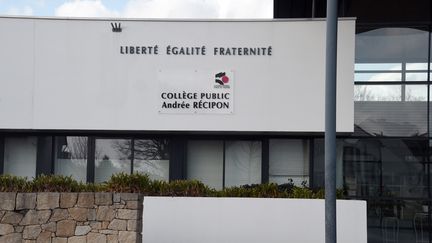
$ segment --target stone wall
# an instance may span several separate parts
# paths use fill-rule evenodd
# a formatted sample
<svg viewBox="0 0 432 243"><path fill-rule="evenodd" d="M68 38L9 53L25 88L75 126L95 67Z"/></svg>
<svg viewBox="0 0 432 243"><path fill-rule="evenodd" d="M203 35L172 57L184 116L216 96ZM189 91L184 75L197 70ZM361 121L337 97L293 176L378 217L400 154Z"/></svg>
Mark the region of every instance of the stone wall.
<svg viewBox="0 0 432 243"><path fill-rule="evenodd" d="M142 196L138 194L126 193L51 193L0 193L0 243L15 243L19 242L32 243L109 243L125 242L130 243L141 242L142 220Z"/></svg>

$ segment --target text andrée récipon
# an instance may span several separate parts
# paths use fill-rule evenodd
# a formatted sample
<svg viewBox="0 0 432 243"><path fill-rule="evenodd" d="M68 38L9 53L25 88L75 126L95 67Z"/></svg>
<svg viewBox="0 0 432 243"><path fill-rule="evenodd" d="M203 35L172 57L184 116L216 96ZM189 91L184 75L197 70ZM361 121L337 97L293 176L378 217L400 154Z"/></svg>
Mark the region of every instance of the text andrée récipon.
<svg viewBox="0 0 432 243"><path fill-rule="evenodd" d="M230 93L206 93L184 92L186 91L177 93L165 92L161 93L161 97L163 101L161 108L166 109L225 109L229 109L230 103Z"/></svg>
<svg viewBox="0 0 432 243"><path fill-rule="evenodd" d="M224 55L233 56L272 56L272 46L264 47L218 47L208 48L205 46L195 47L191 47L173 46L169 45L164 48L157 45L152 46L120 46L120 54L139 55L158 55L164 53L167 55L186 55L205 56L209 53L215 56L226 56Z"/></svg>

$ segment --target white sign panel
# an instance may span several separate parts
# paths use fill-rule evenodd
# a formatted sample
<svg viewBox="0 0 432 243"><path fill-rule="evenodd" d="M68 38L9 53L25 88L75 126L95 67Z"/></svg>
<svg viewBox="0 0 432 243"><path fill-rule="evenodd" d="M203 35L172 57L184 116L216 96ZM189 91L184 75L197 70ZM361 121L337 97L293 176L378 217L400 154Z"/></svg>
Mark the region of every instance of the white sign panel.
<svg viewBox="0 0 432 243"><path fill-rule="evenodd" d="M222 114L229 114L233 113L234 101L234 72L220 71L185 70L169 71L164 72L160 69L158 77L158 81L160 86L160 113L199 113Z"/></svg>
<svg viewBox="0 0 432 243"><path fill-rule="evenodd" d="M325 24L324 20L193 21L105 19L51 19L0 17L0 26L3 34L0 42L0 129L38 129L148 131L221 131L256 132L324 132L325 44ZM355 21L351 19L340 19L338 27L337 132L353 132L353 86ZM114 23L121 24L122 32L113 31Z"/></svg>

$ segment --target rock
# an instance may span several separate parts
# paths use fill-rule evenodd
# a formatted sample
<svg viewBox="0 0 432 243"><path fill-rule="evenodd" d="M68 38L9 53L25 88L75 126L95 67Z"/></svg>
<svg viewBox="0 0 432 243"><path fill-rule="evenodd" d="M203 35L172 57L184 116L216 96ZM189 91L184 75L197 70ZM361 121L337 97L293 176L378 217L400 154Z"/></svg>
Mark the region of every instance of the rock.
<svg viewBox="0 0 432 243"><path fill-rule="evenodd" d="M126 204L126 208L129 209L138 209L140 205L139 201L127 201Z"/></svg>
<svg viewBox="0 0 432 243"><path fill-rule="evenodd" d="M113 202L116 203L120 203L121 202L121 198L120 193L113 193Z"/></svg>
<svg viewBox="0 0 432 243"><path fill-rule="evenodd" d="M93 230L97 230L102 229L102 224L101 222L93 221L94 222L90 222L90 226Z"/></svg>
<svg viewBox="0 0 432 243"><path fill-rule="evenodd" d="M105 235L118 235L118 231L114 230L110 230L106 229L104 230L100 230L99 233L101 233Z"/></svg>
<svg viewBox="0 0 432 243"><path fill-rule="evenodd" d="M16 202L16 210L29 209L35 209L36 205L36 193L17 193Z"/></svg>
<svg viewBox="0 0 432 243"><path fill-rule="evenodd" d="M108 229L115 230L120 230L125 231L127 227L127 222L126 220L114 219L114 221L113 219L109 225L108 224Z"/></svg>
<svg viewBox="0 0 432 243"><path fill-rule="evenodd" d="M93 221L96 220L96 209L89 209L88 212L88 219L89 221Z"/></svg>
<svg viewBox="0 0 432 243"><path fill-rule="evenodd" d="M77 206L79 207L92 208L94 207L94 193L79 193L78 196Z"/></svg>
<svg viewBox="0 0 432 243"><path fill-rule="evenodd" d="M67 238L55 237L54 239L53 237L52 243L67 243L68 239ZM86 242L84 241L83 241L81 242Z"/></svg>
<svg viewBox="0 0 432 243"><path fill-rule="evenodd" d="M0 224L0 235L6 235L14 232L14 228L13 225L7 224Z"/></svg>
<svg viewBox="0 0 432 243"><path fill-rule="evenodd" d="M111 221L113 218L114 220L115 213L114 215L114 210L108 206L99 206L96 212L96 219L99 221Z"/></svg>
<svg viewBox="0 0 432 243"><path fill-rule="evenodd" d="M86 208L69 208L68 211L70 215L71 215L74 220L79 221L87 221L88 215L88 209Z"/></svg>
<svg viewBox="0 0 432 243"><path fill-rule="evenodd" d="M20 225L27 225L44 224L47 222L51 214L51 211L49 210L43 210L39 211L33 210L29 210L25 215L23 219L21 220Z"/></svg>
<svg viewBox="0 0 432 243"><path fill-rule="evenodd" d="M119 233L118 239L119 243L136 243L138 238L138 233L135 232L121 231Z"/></svg>
<svg viewBox="0 0 432 243"><path fill-rule="evenodd" d="M51 243L51 232L45 231L47 232L44 232L40 233L38 237L37 236L37 241L35 242L40 243Z"/></svg>
<svg viewBox="0 0 432 243"><path fill-rule="evenodd" d="M134 220L128 220L127 223L127 230L130 231L137 231L137 229L138 227L141 231L142 226L141 228L141 223L139 226L138 223L140 221Z"/></svg>
<svg viewBox="0 0 432 243"><path fill-rule="evenodd" d="M76 202L77 202L78 194L76 193L61 193L60 196L60 207L63 208L70 208L74 206L75 206Z"/></svg>
<svg viewBox="0 0 432 243"><path fill-rule="evenodd" d="M22 233L24 228L24 226L15 226L14 229L15 227L15 232L18 233Z"/></svg>
<svg viewBox="0 0 432 243"><path fill-rule="evenodd" d="M121 200L128 201L138 201L140 197L140 194L134 193L119 193L120 195Z"/></svg>
<svg viewBox="0 0 432 243"><path fill-rule="evenodd" d="M67 243L85 243L86 241L86 236L75 236L68 238L68 239Z"/></svg>
<svg viewBox="0 0 432 243"><path fill-rule="evenodd" d="M68 210L66 209L54 209L52 215L50 219L50 222L56 222L62 220L68 219L69 215Z"/></svg>
<svg viewBox="0 0 432 243"><path fill-rule="evenodd" d="M117 216L117 218L122 219L138 219L140 218L138 214L138 210L122 209L118 209Z"/></svg>
<svg viewBox="0 0 432 243"><path fill-rule="evenodd" d="M10 212L8 211L3 217L1 221L1 223L9 224L13 224L16 225L20 223L23 217L23 215L19 213L14 212Z"/></svg>
<svg viewBox="0 0 432 243"><path fill-rule="evenodd" d="M43 224L41 227L43 231L56 232L56 223L54 222L49 222L51 223Z"/></svg>
<svg viewBox="0 0 432 243"><path fill-rule="evenodd" d="M1 192L0 195L0 210L7 210L11 211L15 209L15 205L16 193L12 192Z"/></svg>
<svg viewBox="0 0 432 243"><path fill-rule="evenodd" d="M106 235L105 235L98 233L92 233L92 232L87 235L87 243L105 243L106 241Z"/></svg>
<svg viewBox="0 0 432 243"><path fill-rule="evenodd" d="M10 234L3 236L0 237L0 242L3 243L22 243L22 234L20 233L13 233L11 234Z"/></svg>
<svg viewBox="0 0 432 243"><path fill-rule="evenodd" d="M111 205L113 204L113 200L112 193L95 193L95 204L98 205Z"/></svg>
<svg viewBox="0 0 432 243"><path fill-rule="evenodd" d="M118 236L116 235L107 235L107 243L118 243Z"/></svg>
<svg viewBox="0 0 432 243"><path fill-rule="evenodd" d="M75 230L75 235L80 236L88 234L91 230L92 228L89 226L77 226Z"/></svg>
<svg viewBox="0 0 432 243"><path fill-rule="evenodd" d="M101 229L107 229L110 222L111 221L103 221L102 224Z"/></svg>
<svg viewBox="0 0 432 243"><path fill-rule="evenodd" d="M59 201L60 195L59 193L51 192L39 192L41 193L37 193L37 209L51 209L58 208L59 206Z"/></svg>
<svg viewBox="0 0 432 243"><path fill-rule="evenodd" d="M33 240L37 238L41 232L41 227L38 225L29 225L31 226L26 226L23 231L23 239L29 239Z"/></svg>
<svg viewBox="0 0 432 243"><path fill-rule="evenodd" d="M75 230L76 222L72 220L63 220L58 222L57 223L57 227L56 236L61 237L66 237L73 236L75 232Z"/></svg>

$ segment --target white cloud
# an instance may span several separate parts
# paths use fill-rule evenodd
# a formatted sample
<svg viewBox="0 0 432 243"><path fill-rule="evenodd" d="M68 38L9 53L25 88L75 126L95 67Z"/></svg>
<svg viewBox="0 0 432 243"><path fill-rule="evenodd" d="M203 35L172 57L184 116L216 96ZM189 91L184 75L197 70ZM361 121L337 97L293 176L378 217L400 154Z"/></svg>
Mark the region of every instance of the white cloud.
<svg viewBox="0 0 432 243"><path fill-rule="evenodd" d="M6 14L9 15L26 15L28 16L33 14L33 9L29 6L25 6L21 8L19 8L13 7L7 10Z"/></svg>
<svg viewBox="0 0 432 243"><path fill-rule="evenodd" d="M55 14L59 16L92 17L115 17L138 18L272 18L273 7L272 0L129 0L125 5L124 9L114 11L107 8L101 0L73 0L62 4L56 9Z"/></svg>
<svg viewBox="0 0 432 243"><path fill-rule="evenodd" d="M55 11L56 16L79 17L114 17L119 15L116 11L112 11L106 8L103 3L99 0L75 0L64 3L58 7Z"/></svg>

